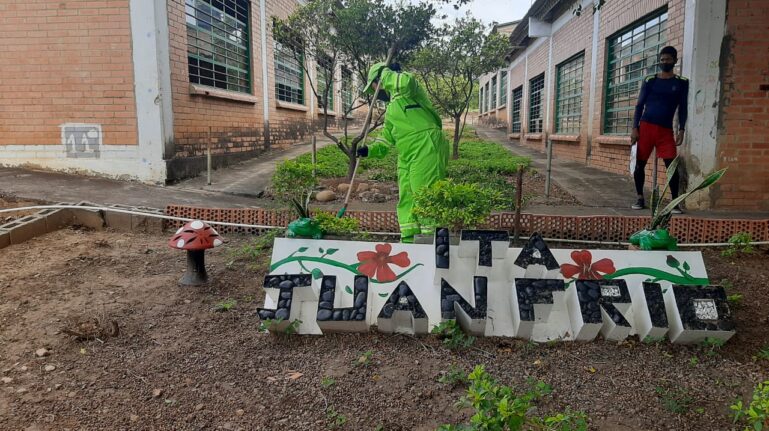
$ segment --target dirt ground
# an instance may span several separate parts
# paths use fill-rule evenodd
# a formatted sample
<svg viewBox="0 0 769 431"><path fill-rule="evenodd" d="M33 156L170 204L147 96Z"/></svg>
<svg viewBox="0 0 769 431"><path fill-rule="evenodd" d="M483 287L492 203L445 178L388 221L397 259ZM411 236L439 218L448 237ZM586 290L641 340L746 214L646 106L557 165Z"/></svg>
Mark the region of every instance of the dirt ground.
<svg viewBox="0 0 769 431"><path fill-rule="evenodd" d="M34 201L22 200L12 196L0 193L0 209L17 208L38 205L40 204ZM29 210L31 211L19 211L0 213L0 225L7 223L19 218L35 213L36 211Z"/></svg>
<svg viewBox="0 0 769 431"><path fill-rule="evenodd" d="M207 260L212 282L204 288L182 288L176 284L185 267L185 254L166 246L167 237L66 229L0 251L0 430L130 429L185 430L201 429L252 430L375 430L431 430L442 424L466 421L471 413L453 407L465 390L436 381L452 364L468 371L476 364L485 364L488 371L506 385L522 386L529 376L551 384L555 392L538 407L539 412L570 407L588 413L592 430L731 430L728 406L736 397L748 397L754 384L769 377L769 363L751 358L769 342L767 330L769 257L765 250L752 256L726 259L713 250L704 253L711 280L728 279L745 299L736 311L737 335L713 357L696 346L650 345L631 340L620 344L603 341L533 345L516 339L488 338L478 340L472 349L460 352L448 351L434 336L414 337L378 333L316 336L278 336L258 333L255 309L263 303L264 264L232 259L234 251L250 239L232 236L224 247L208 251ZM93 318L107 330L96 340L80 341L62 331ZM216 305L232 298L238 303L227 312L215 312ZM369 366L353 365L367 350L373 352ZM671 399L687 406L681 414L670 412ZM117 323L119 334L112 336L112 320Z"/></svg>

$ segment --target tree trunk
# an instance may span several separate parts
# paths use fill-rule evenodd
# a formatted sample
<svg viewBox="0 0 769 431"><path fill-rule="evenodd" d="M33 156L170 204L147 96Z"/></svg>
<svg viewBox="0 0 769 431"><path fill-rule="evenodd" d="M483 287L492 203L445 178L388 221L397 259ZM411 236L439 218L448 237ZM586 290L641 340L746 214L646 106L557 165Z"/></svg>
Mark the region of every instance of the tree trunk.
<svg viewBox="0 0 769 431"><path fill-rule="evenodd" d="M460 131L461 123L461 116L454 116L454 124L455 128L454 128L453 151L452 158L456 160L459 158L459 145L461 134L461 129Z"/></svg>
<svg viewBox="0 0 769 431"><path fill-rule="evenodd" d="M352 178L356 163L357 155L357 146L352 146L351 145L350 150L352 154L348 156L348 168L347 179L349 182Z"/></svg>

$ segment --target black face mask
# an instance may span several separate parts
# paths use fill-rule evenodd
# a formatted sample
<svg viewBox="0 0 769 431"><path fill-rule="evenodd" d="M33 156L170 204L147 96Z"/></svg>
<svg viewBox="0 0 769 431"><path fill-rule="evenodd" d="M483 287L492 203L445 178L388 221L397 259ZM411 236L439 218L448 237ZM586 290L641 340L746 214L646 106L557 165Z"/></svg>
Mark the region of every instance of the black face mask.
<svg viewBox="0 0 769 431"><path fill-rule="evenodd" d="M662 71L666 72L670 72L674 69L675 65L676 64L668 63L659 63L659 66Z"/></svg>
<svg viewBox="0 0 769 431"><path fill-rule="evenodd" d="M377 99L384 102L389 102L390 100L390 98L388 94L384 91L380 90L377 94Z"/></svg>

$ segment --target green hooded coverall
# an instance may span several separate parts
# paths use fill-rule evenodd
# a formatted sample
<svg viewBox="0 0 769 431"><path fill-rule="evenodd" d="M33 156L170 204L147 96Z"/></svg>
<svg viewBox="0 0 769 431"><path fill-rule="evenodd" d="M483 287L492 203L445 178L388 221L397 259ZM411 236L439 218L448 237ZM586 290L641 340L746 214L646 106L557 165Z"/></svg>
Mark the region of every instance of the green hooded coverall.
<svg viewBox="0 0 769 431"><path fill-rule="evenodd" d="M368 84L363 91L372 94L376 85L374 83L378 76L380 88L391 97L386 109L382 137L386 143L374 143L369 146L368 155L375 158L382 158L387 154L390 145L394 145L398 152L398 175L399 197L397 212L400 227L402 242L412 242L416 233L430 234L436 227L426 220L419 221L412 213L415 192L445 178L449 155L449 144L442 131L442 122L427 95L411 73L392 71L382 63L377 63L370 69Z"/></svg>

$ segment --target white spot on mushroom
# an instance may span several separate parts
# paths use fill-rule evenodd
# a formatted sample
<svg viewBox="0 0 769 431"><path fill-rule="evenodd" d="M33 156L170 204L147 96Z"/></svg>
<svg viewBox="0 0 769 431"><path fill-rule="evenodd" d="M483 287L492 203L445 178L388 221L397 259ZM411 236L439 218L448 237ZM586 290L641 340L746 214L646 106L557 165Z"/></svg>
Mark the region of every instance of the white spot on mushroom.
<svg viewBox="0 0 769 431"><path fill-rule="evenodd" d="M203 222L198 220L194 220L196 221L191 222L190 227L194 229L202 229L204 226Z"/></svg>
<svg viewBox="0 0 769 431"><path fill-rule="evenodd" d="M179 239L176 244L177 248L181 248L180 249L184 247L185 243L184 239Z"/></svg>
<svg viewBox="0 0 769 431"><path fill-rule="evenodd" d="M214 247L217 247L222 244L222 242L221 240L217 238L218 239L214 239L213 243Z"/></svg>
<svg viewBox="0 0 769 431"><path fill-rule="evenodd" d="M178 234L182 232L183 231L183 227L181 227L177 230L176 234Z"/></svg>

